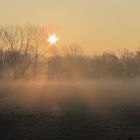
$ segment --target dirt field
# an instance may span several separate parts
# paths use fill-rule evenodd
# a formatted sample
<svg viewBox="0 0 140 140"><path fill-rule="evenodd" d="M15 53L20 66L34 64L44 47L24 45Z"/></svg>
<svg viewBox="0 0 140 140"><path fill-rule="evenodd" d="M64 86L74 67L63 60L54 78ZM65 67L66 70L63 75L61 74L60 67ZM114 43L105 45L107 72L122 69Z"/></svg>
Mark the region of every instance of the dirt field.
<svg viewBox="0 0 140 140"><path fill-rule="evenodd" d="M80 140L78 139L87 140L93 139L96 140L139 140L140 138L140 90L139 82L135 81L127 83L116 81L108 81L100 82L102 81L90 82L58 82L36 81L37 82L29 81L4 81L0 83L0 139L5 140L20 140L30 140L34 139L41 140L64 140L62 139L71 140Z"/></svg>

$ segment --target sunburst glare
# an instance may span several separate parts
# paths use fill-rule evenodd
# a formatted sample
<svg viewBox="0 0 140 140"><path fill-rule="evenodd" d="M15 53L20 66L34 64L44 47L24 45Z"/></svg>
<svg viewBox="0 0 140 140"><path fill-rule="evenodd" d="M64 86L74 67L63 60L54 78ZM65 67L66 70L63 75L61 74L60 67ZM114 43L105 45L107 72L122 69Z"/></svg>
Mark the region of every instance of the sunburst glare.
<svg viewBox="0 0 140 140"><path fill-rule="evenodd" d="M53 35L49 35L48 40L46 41L48 41L50 45L54 45L57 44L57 43L59 39L55 34L51 34Z"/></svg>

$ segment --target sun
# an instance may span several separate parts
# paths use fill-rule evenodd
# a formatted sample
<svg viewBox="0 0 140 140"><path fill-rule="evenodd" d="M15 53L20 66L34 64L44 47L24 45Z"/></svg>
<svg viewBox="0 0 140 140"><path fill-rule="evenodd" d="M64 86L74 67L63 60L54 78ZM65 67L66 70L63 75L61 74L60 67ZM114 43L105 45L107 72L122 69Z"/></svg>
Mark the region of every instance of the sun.
<svg viewBox="0 0 140 140"><path fill-rule="evenodd" d="M59 40L57 36L54 34L51 35L50 34L47 40L48 41L50 45L54 45L57 44L58 40Z"/></svg>

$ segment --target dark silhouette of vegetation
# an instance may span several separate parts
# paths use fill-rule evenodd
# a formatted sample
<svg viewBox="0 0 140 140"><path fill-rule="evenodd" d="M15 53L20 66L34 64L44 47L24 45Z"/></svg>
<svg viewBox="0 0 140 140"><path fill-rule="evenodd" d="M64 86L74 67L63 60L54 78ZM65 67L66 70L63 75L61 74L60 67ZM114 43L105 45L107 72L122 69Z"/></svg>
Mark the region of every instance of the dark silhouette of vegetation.
<svg viewBox="0 0 140 140"><path fill-rule="evenodd" d="M50 47L47 42L47 35L42 33L42 28L28 25L26 26L9 26L0 28L0 78L4 79L11 78L9 79L28 78L39 78L43 77L44 78L53 80L54 79L65 80L63 79L91 80L101 78L120 78L124 79L131 78L135 78L140 76L140 51L138 50L134 53L124 49L123 53L119 54L119 56L116 54L107 52L100 55L94 55L92 56L84 55L81 48L75 44L69 46L58 48L55 46Z"/></svg>

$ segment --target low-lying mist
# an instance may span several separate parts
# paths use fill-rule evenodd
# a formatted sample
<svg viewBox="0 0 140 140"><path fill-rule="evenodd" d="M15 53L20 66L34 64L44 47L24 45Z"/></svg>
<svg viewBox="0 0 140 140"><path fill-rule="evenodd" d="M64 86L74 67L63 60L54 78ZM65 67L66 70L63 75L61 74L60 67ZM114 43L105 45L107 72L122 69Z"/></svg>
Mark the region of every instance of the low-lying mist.
<svg viewBox="0 0 140 140"><path fill-rule="evenodd" d="M67 110L72 110L76 108L79 109L84 109L97 112L101 111L102 112L113 109L117 106L124 107L136 107L140 106L139 100L140 96L139 92L140 90L139 84L138 80L133 81L125 83L121 81L117 80L112 80L80 81L56 81L36 80L13 80L9 81L0 81L0 111L11 109L29 111L49 111L52 113L60 114Z"/></svg>

